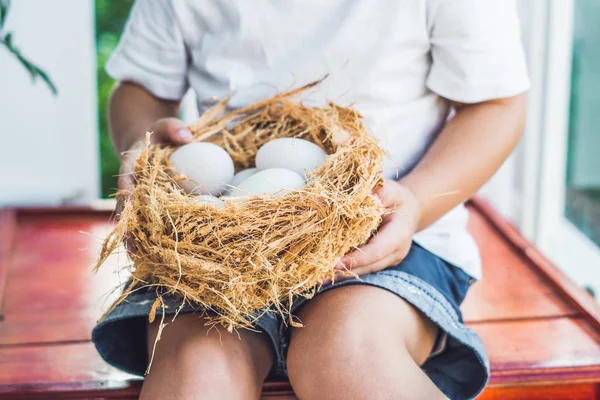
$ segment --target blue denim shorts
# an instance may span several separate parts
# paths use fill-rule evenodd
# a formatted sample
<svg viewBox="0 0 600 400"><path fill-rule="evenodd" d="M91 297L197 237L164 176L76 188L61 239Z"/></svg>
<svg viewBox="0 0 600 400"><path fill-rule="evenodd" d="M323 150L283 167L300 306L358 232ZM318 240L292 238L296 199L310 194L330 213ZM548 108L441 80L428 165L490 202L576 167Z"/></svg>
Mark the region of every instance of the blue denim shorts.
<svg viewBox="0 0 600 400"><path fill-rule="evenodd" d="M406 258L398 265L379 272L325 286L316 295L345 285L369 285L393 292L414 306L439 326L440 332L434 353L421 368L429 377L451 400L473 399L485 386L489 377L489 364L480 338L475 332L464 325L459 307L473 281L467 274L414 243ZM112 365L133 374L144 375L148 361L146 336L148 314L156 296L155 290L140 290L131 295L93 329L92 339L101 356ZM267 334L272 343L275 355L275 361L269 379L286 379L286 355L289 342L289 328L278 314L269 312L263 314L256 324L257 329ZM308 299L300 298L293 304L296 311ZM180 312L200 312L191 306L187 306ZM177 307L168 307L167 314L174 313Z"/></svg>

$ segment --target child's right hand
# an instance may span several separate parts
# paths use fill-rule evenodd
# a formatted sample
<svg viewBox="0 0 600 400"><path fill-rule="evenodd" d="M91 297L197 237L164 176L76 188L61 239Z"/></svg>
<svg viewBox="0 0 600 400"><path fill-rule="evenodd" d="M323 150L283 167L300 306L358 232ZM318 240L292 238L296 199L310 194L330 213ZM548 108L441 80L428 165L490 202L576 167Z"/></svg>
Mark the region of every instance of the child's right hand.
<svg viewBox="0 0 600 400"><path fill-rule="evenodd" d="M156 121L147 131L152 132L151 139L151 143L174 144L184 144L190 142L193 137L191 133L182 121L176 118L163 118ZM135 175L134 173L135 163L145 146L145 140L135 142L128 150L121 153L121 166L118 181L118 188L120 191L132 189L135 182ZM127 198L122 194L117 197L116 215L119 216L123 209L124 202Z"/></svg>

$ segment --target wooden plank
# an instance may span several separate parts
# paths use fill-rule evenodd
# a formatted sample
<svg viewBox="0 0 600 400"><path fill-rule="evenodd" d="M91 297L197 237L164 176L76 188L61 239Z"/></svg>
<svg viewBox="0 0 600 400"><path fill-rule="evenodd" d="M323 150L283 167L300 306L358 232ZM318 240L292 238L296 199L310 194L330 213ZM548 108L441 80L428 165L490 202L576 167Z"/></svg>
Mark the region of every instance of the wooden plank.
<svg viewBox="0 0 600 400"><path fill-rule="evenodd" d="M561 298L564 302L582 314L589 324L592 325L595 331L600 332L600 306L591 295L579 287L544 256L541 253L534 245L526 240L511 223L500 216L490 205L480 198L476 198L471 201L471 207L487 220L502 236L503 241L509 246L519 251L529 267L543 278Z"/></svg>
<svg viewBox="0 0 600 400"><path fill-rule="evenodd" d="M118 267L118 256L111 257L105 267L95 276L92 272L92 267L98 256L102 239L113 225L101 218L82 216L59 219L57 214L51 214L52 218L39 220L26 217L20 219L20 228L13 247L10 272L7 277L9 284L5 292L5 320L0 326L0 345L14 344L66 342L88 340L96 320L118 293L107 296L119 283L118 275L112 272Z"/></svg>
<svg viewBox="0 0 600 400"><path fill-rule="evenodd" d="M52 345L58 343L91 341L91 331L97 320L97 314L88 312L84 314L76 310L67 310L63 312L52 312L49 314L41 313L32 313L10 314L6 317L5 323L0 324L0 346L35 344L45 344Z"/></svg>
<svg viewBox="0 0 600 400"><path fill-rule="evenodd" d="M512 387L507 387L491 385L482 392L477 398L479 400L597 400L600 395L600 390L597 384L593 383L554 384L546 385L532 385ZM292 392L291 387L279 390L278 394L271 395L267 383L263 392L262 399L277 399L281 398L287 400L297 400L297 398Z"/></svg>
<svg viewBox="0 0 600 400"><path fill-rule="evenodd" d="M82 259L63 259L59 261L44 261L44 255L42 252L39 257L32 257L34 268L20 268L24 265L13 264L13 270L9 275L8 280L9 284L5 292L5 311L7 315L22 313L41 314L45 312L70 310L84 312L100 309L109 305L104 303L109 300L106 296L119 284L118 276L109 269L103 270L96 276L92 271L93 261Z"/></svg>
<svg viewBox="0 0 600 400"><path fill-rule="evenodd" d="M292 388L288 382L266 382L263 386L263 388L261 400L297 400L297 398L294 394Z"/></svg>
<svg viewBox="0 0 600 400"><path fill-rule="evenodd" d="M105 204L103 199L98 205L89 206L85 205L80 206L76 205L62 205L59 207L36 207L20 208L18 212L20 220L33 220L37 221L48 220L54 220L63 221L66 219L74 219L97 220L102 222L113 221L115 217L114 208L109 207L110 203Z"/></svg>
<svg viewBox="0 0 600 400"><path fill-rule="evenodd" d="M138 400L141 384L123 384L122 382L100 381L93 381L91 382L55 383L47 385L15 385L5 391L0 391L0 399L13 400L92 400Z"/></svg>
<svg viewBox="0 0 600 400"><path fill-rule="evenodd" d="M535 381L539 383L553 381L565 383L586 380L600 381L600 335L592 330L584 319L563 317L556 319L521 321L515 321L481 324L472 326L482 338L490 359L492 371L492 384L515 385Z"/></svg>
<svg viewBox="0 0 600 400"><path fill-rule="evenodd" d="M598 399L598 386L592 382L588 384L554 385L546 385L518 387L498 388L492 387L484 391L478 398L478 400L572 400L594 400Z"/></svg>
<svg viewBox="0 0 600 400"><path fill-rule="evenodd" d="M4 294L12 252L14 239L17 228L17 224L16 211L12 209L0 209L0 322L4 316L3 312L4 310L3 304Z"/></svg>
<svg viewBox="0 0 600 400"><path fill-rule="evenodd" d="M78 384L82 382L102 382L108 386L117 384L121 387L134 377L109 366L101 359L91 342L78 343L37 346L12 346L0 347L0 393L13 393L18 389L28 388L30 390L55 384L63 387L68 384Z"/></svg>
<svg viewBox="0 0 600 400"><path fill-rule="evenodd" d="M526 266L526 261L518 251L508 246L503 236L491 226L483 216L476 212L471 214L469 229L472 233L479 247L483 262L483 279L472 287L468 294L462 307L465 321L473 323L498 320L539 318L577 315L577 310L566 302L554 291L554 287L539 277L537 273Z"/></svg>

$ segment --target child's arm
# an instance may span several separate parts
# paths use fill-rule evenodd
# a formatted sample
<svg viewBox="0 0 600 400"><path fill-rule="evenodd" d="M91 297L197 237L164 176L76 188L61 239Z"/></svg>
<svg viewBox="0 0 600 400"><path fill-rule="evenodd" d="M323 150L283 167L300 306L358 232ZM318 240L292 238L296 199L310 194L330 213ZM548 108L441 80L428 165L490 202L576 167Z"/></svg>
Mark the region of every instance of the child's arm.
<svg viewBox="0 0 600 400"><path fill-rule="evenodd" d="M118 85L110 96L108 115L111 139L116 150L119 154L131 149L138 142L143 142L147 131L154 131L152 138L154 142L187 142L191 137L184 124L178 119L180 102L176 101L159 99L140 86L125 82ZM159 120L164 120L159 124L155 124Z"/></svg>
<svg viewBox="0 0 600 400"><path fill-rule="evenodd" d="M409 251L414 233L425 228L452 209L472 196L496 171L514 148L523 130L525 117L525 94L468 105L456 104L458 108L455 116L445 127L416 167L399 182L386 181L384 186L376 192L386 207L395 208L396 212L386 216L377 234L363 247L344 256L341 261L345 268L349 268L359 275L375 272L399 263Z"/></svg>
<svg viewBox="0 0 600 400"><path fill-rule="evenodd" d="M476 104L466 105L458 104L457 114L446 126L413 171L412 171L399 182L411 190L420 204L420 215L417 226L417 231L424 229L452 209L472 196L492 177L515 147L524 129L526 101L526 96L522 94L511 98L488 101Z"/></svg>
<svg viewBox="0 0 600 400"><path fill-rule="evenodd" d="M120 190L130 189L134 181L133 170L134 164L144 145L146 132L152 132L151 140L155 143L185 143L191 140L192 136L183 123L178 118L180 101L163 100L154 96L140 86L130 83L121 83L115 88L110 99L108 115L111 139L115 148L121 159L121 167L118 185ZM117 214L122 210L122 198L118 199Z"/></svg>

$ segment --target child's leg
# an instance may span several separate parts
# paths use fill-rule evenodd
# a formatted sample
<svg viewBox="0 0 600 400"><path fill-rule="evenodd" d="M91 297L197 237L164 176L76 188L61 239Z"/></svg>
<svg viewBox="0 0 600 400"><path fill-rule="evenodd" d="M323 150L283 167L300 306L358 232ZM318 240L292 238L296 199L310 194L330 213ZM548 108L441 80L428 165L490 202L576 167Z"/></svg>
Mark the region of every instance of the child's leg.
<svg viewBox="0 0 600 400"><path fill-rule="evenodd" d="M264 335L244 330L231 334L221 328L208 330L204 325L204 320L196 315L184 314L165 327L158 342L150 372L145 378L140 399L146 400L153 399L165 400L170 399L257 399L260 395L262 384L270 369L273 359L271 345ZM149 354L151 355L159 323L152 323L148 329L148 338Z"/></svg>
<svg viewBox="0 0 600 400"><path fill-rule="evenodd" d="M297 313L306 327L293 330L288 355L288 372L291 383L300 399L314 399L337 398L344 399L446 399L419 367L426 360L432 349L437 332L435 325L398 296L385 290L365 285L351 285L328 291L307 302Z"/></svg>

